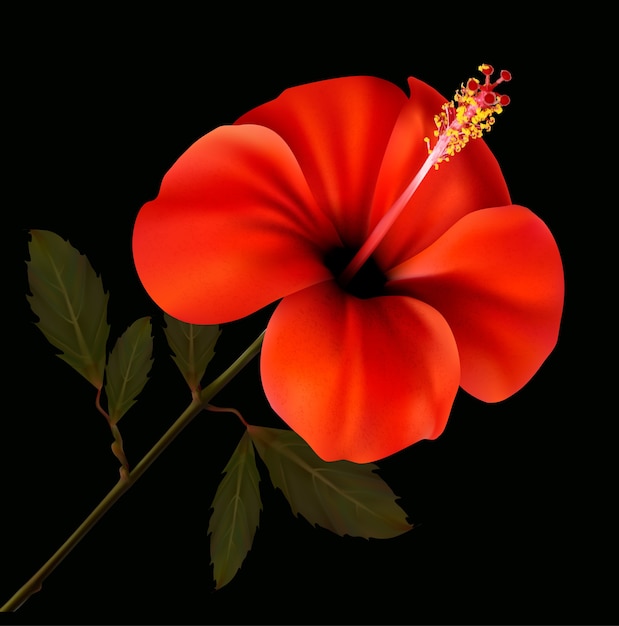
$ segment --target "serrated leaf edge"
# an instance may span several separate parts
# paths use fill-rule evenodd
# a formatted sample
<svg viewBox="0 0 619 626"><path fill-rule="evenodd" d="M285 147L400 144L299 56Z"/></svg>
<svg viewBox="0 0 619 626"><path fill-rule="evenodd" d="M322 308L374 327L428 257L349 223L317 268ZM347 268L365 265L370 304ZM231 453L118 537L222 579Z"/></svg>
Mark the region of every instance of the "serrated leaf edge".
<svg viewBox="0 0 619 626"><path fill-rule="evenodd" d="M172 358L192 391L197 390L208 366L214 355L214 348L221 334L220 326L203 325L196 325L182 322L164 312L164 332L168 343L172 351ZM200 356L196 354L196 345L199 339L200 331L206 332L210 328L218 331L210 337L207 344L200 349ZM181 332L187 341L186 345L180 345L175 334L175 330Z"/></svg>
<svg viewBox="0 0 619 626"><path fill-rule="evenodd" d="M110 327L106 320L107 305L109 296L103 288L101 278L93 269L87 257L80 252L65 239L51 231L33 229L29 231L31 238L29 243L30 259L27 263L29 284L31 293L27 298L33 311L39 319L36 324L51 344L62 352L56 356L62 359L98 389L103 386L103 372L105 361L105 348ZM84 280L94 280L101 291L102 302L105 306L101 307L101 313L93 340L94 346L89 346L79 322L80 311L76 313L64 281L61 269L55 258L44 244L44 240L50 236L65 248L65 253L73 255L73 259L85 268ZM61 338L39 315L43 307L50 307L50 303L32 288L37 279L52 288L61 292L68 307L69 319L54 309L56 316L62 317L71 324L76 334L77 350ZM49 265L57 280L57 286L44 280L33 259L32 246L37 245L34 240L37 235L42 238L38 245L40 254L48 259ZM86 290L82 289L79 293L84 294Z"/></svg>
<svg viewBox="0 0 619 626"><path fill-rule="evenodd" d="M314 456L315 454L308 445L293 431L253 426L249 426L248 430L255 444L259 442L256 448L268 469L273 485L281 489L295 516L307 517L296 505L295 500L292 496L292 491L287 482L283 468L278 468L279 472L273 472L267 457L260 449L260 445L269 446L280 454L280 456L284 456L311 475L312 484L315 485L317 477L335 493L346 499L354 505L356 510L362 509L369 513L379 521L384 521L384 518L377 514L372 508L353 498L334 483L326 478L320 468L314 468L297 455L291 454L286 451L293 447L307 448ZM370 463L358 464L347 461L337 461L329 463L334 467L328 471L336 472L335 465L343 463L369 470L367 478L371 478L374 483L383 487L383 491L393 499L393 504L405 514L396 502L398 498L384 480L375 472L380 469L376 464ZM299 437L299 441L283 443L267 433L271 431L279 431ZM314 485L314 490L323 511L328 519L333 519L323 499ZM389 536L394 537L404 533L414 527L407 522L397 522L401 532ZM328 463L316 455L316 459L321 463ZM329 530L338 534L334 524ZM321 525L312 521L307 519L313 525ZM330 468L325 467L324 471ZM281 484L277 478L281 479Z"/></svg>
<svg viewBox="0 0 619 626"><path fill-rule="evenodd" d="M108 411L112 423L117 423L135 403L137 398L148 381L148 375L152 366L152 356L153 344L151 318L147 316L138 319L129 326L118 339L109 356L106 368L106 384L105 389L108 402ZM129 346L131 358L124 364L118 363L122 370L117 373L122 382L120 391L111 393L112 387L110 380L110 367L120 359L119 351L126 346L122 343L135 332L137 336L135 341ZM135 387L133 391L127 392L128 383L135 374L131 372L132 365L137 364L141 369L146 364L147 368L142 378ZM149 333L142 346L141 341L145 333ZM129 392L131 397L125 397Z"/></svg>
<svg viewBox="0 0 619 626"><path fill-rule="evenodd" d="M240 441L222 473L223 477L218 487L211 506L213 513L209 522L208 532L211 536L211 546L219 530L215 525L215 520L225 519L224 513L219 512L215 518L215 511L221 511L218 507L218 499L222 497L226 488L231 481L236 479L236 489L230 502L225 506L224 512L234 503L233 523L222 533L227 542L226 551L226 558L231 554L233 542L235 523L240 506L247 511L246 507L241 496L243 481L249 479L258 507L255 527L250 528L249 512L245 517L250 537L249 544L245 547L240 547L245 552L239 556L238 565L233 564L234 572L221 572L217 578L215 559L211 559L214 570L216 589L220 589L232 580L241 567L251 548L256 531L259 526L259 518L262 507L259 488L260 476L255 462L254 447L246 430ZM211 556L213 556L213 551L211 547ZM227 565L228 558L224 561Z"/></svg>

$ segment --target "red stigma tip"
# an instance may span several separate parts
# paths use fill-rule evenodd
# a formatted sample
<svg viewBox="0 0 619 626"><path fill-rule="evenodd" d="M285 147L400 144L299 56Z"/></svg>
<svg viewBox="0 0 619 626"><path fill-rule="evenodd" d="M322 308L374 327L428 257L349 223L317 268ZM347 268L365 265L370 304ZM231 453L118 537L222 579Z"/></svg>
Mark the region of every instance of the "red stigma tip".
<svg viewBox="0 0 619 626"><path fill-rule="evenodd" d="M500 75L502 80L506 82L511 80L512 78L512 73L507 70L501 70Z"/></svg>
<svg viewBox="0 0 619 626"><path fill-rule="evenodd" d="M494 72L494 68L490 65L486 64L483 64L480 68L480 70L484 75L489 76Z"/></svg>

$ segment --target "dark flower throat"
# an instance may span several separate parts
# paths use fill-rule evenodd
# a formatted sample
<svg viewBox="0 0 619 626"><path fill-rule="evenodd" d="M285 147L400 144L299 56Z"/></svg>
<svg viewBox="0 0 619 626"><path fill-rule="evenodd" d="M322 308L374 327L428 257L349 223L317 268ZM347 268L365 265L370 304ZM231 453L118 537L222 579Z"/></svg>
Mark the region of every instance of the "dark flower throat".
<svg viewBox="0 0 619 626"><path fill-rule="evenodd" d="M385 276L371 255L363 266L353 277L347 285L339 284L345 291L358 298L365 299L384 295L384 286L387 281ZM328 252L324 260L326 266L332 273L338 282L338 278L355 255L356 250L345 248L337 248Z"/></svg>

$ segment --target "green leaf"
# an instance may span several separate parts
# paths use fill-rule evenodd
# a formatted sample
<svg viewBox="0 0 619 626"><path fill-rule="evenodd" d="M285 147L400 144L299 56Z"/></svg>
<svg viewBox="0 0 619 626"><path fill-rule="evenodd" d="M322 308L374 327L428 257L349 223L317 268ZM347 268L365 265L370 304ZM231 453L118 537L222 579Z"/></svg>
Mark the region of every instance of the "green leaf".
<svg viewBox="0 0 619 626"><path fill-rule="evenodd" d="M345 534L367 538L389 538L397 536L413 528L406 520L406 514L396 503L397 497L379 475L374 472L379 468L374 464L359 464L347 461L327 462L318 457L302 438L292 431L250 425L248 431L269 472L273 485L283 492L295 515L300 514L313 524L321 526L341 536Z"/></svg>
<svg viewBox="0 0 619 626"><path fill-rule="evenodd" d="M164 313L165 326L164 331L170 347L174 353L172 357L192 391L198 389L208 364L215 354L214 347L221 333L219 326L215 325L196 325L183 322Z"/></svg>
<svg viewBox="0 0 619 626"><path fill-rule="evenodd" d="M241 566L252 545L262 507L259 491L259 475L256 465L253 447L249 435L245 432L232 456L224 469L224 476L216 492L212 506L213 510L209 525L209 532L211 536L211 558L217 590L231 581Z"/></svg>
<svg viewBox="0 0 619 626"><path fill-rule="evenodd" d="M106 380L105 391L108 402L108 412L112 423L116 423L135 402L136 398L145 386L152 364L152 358L153 342L151 332L151 323L149 317L144 317L135 321L122 335L117 341L110 355L106 370Z"/></svg>
<svg viewBox="0 0 619 626"><path fill-rule="evenodd" d="M62 352L58 356L74 368L98 389L102 388L109 326L106 319L108 296L104 291L101 280L96 274L85 256L81 254L64 239L52 232L43 230L30 230L31 240L29 244L30 259L27 263L29 287L32 295L27 296L33 311L39 318L37 325L51 344Z"/></svg>

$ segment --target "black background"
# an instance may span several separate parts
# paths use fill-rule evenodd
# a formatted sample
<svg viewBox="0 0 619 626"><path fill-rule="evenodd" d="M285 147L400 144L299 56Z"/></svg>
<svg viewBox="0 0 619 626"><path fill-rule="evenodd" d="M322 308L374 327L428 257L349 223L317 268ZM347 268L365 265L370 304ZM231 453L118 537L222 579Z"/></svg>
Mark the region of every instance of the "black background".
<svg viewBox="0 0 619 626"><path fill-rule="evenodd" d="M162 175L194 140L296 84L345 75L371 73L405 88L409 74L421 78L448 96L484 62L513 71L514 79L505 90L513 99L487 140L501 164L514 202L529 207L546 221L556 237L566 268L566 305L559 344L533 380L520 392L501 404L487 405L459 393L446 432L435 442L423 442L379 464L416 528L405 536L387 541L340 538L293 516L281 493L274 491L263 473L263 512L252 550L233 582L214 592L207 531L210 505L223 468L243 429L232 414L201 414L47 580L42 590L9 619L17 623L616 623L611 593L616 584L616 541L610 532L616 476L609 445L610 408L599 400L605 386L597 372L597 329L584 317L601 275L587 268L594 258L588 229L603 221L582 163L599 138L599 122L584 119L589 92L598 103L601 54L584 45L588 26L506 18L443 14L440 7L421 18L412 8L362 12L352 6L338 17L327 11L296 9L186 12L162 8L139 11L56 9L8 18L4 27L15 35L5 54L5 207L10 220L4 310L9 313L5 345L0 564L0 603L9 598L57 548L115 483L118 471L107 426L95 409L93 389L56 356L34 323L26 298L27 228L52 229L86 254L110 291L110 321L115 338L137 317L153 315L156 346L152 378L137 404L120 424L129 458L135 464L190 401L162 340L159 312L142 290L131 263L130 240L133 221L141 205L156 195ZM262 396L256 361L217 397L218 404L237 407L251 423L280 426ZM264 316L225 326L210 372L212 377L224 369L263 328Z"/></svg>

